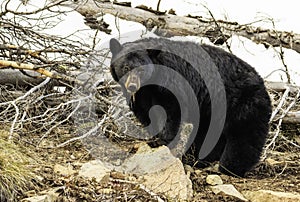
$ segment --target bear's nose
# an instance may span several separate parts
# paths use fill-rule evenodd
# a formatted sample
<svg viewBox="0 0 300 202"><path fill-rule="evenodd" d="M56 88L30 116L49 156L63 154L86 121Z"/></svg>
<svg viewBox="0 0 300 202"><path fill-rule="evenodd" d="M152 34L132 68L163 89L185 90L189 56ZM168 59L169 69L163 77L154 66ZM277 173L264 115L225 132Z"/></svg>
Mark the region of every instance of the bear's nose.
<svg viewBox="0 0 300 202"><path fill-rule="evenodd" d="M125 87L130 93L134 93L138 91L140 87L140 78L135 74L133 73L129 75L125 83Z"/></svg>
<svg viewBox="0 0 300 202"><path fill-rule="evenodd" d="M131 93L135 93L138 89L137 85L134 83L130 83L127 88L127 90L131 92Z"/></svg>

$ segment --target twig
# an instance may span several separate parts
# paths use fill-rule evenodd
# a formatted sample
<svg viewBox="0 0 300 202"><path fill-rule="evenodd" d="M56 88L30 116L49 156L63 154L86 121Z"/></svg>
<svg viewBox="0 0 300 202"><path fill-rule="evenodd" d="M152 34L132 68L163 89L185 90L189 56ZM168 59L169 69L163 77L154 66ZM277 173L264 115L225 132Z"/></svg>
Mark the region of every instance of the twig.
<svg viewBox="0 0 300 202"><path fill-rule="evenodd" d="M56 146L57 148L66 146L66 145L71 143L72 142L83 139L87 137L95 132L101 127L104 122L106 118L106 115L104 115L104 116L100 122L99 123L98 122L96 126L83 135L81 135L81 136L70 139Z"/></svg>
<svg viewBox="0 0 300 202"><path fill-rule="evenodd" d="M281 98L281 99L278 105L274 111L273 111L269 122L272 122L274 118L280 109L281 109L285 102L287 97L288 97L290 90L289 86L288 88L287 86L286 89L282 97Z"/></svg>
<svg viewBox="0 0 300 202"><path fill-rule="evenodd" d="M224 41L229 52L232 53L231 49L227 41L227 38L222 31L221 27L210 10L208 7L203 4L202 5L203 7L207 9L214 22L216 26L218 31L221 35L224 40Z"/></svg>
<svg viewBox="0 0 300 202"><path fill-rule="evenodd" d="M159 7L160 7L161 0L158 0L157 6L156 10L159 11Z"/></svg>
<svg viewBox="0 0 300 202"><path fill-rule="evenodd" d="M0 60L0 69L3 68L11 67L17 69L25 70L29 70L37 72L45 76L52 78L59 79L60 77L49 71L42 68L37 68L35 65L31 64L18 63L13 61Z"/></svg>
<svg viewBox="0 0 300 202"><path fill-rule="evenodd" d="M280 137L292 145L300 149L300 145L297 144L283 136Z"/></svg>
<svg viewBox="0 0 300 202"><path fill-rule="evenodd" d="M277 31L276 32L276 27L273 19L270 19L270 20L272 23L273 27L275 31L276 36L279 43L279 51L280 49L279 55L283 65L285 69L285 72L287 77L287 81L290 85L291 81L291 80L288 68L285 62L284 57L284 53L281 40L280 41L280 37Z"/></svg>

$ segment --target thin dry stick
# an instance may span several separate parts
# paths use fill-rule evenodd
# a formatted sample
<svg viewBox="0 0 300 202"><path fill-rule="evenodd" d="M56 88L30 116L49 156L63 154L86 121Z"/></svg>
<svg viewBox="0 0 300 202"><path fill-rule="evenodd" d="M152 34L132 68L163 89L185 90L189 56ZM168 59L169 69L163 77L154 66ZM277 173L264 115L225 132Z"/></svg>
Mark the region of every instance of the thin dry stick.
<svg viewBox="0 0 300 202"><path fill-rule="evenodd" d="M290 74L289 75L289 70L286 63L285 62L284 57L284 53L280 37L277 31L276 30L275 24L273 19L270 19L270 20L272 23L273 27L275 31L276 36L279 42L279 50L280 48L279 54L281 61L285 69L285 72L287 77L287 81L290 85L291 81Z"/></svg>
<svg viewBox="0 0 300 202"><path fill-rule="evenodd" d="M219 24L215 18L213 14L208 7L203 4L201 5L206 9L207 9L215 24L219 32L225 41L226 46L229 52L232 53L231 49L226 39L226 37L222 31L222 30Z"/></svg>
<svg viewBox="0 0 300 202"><path fill-rule="evenodd" d="M295 147L299 148L300 150L300 145L297 144L283 136L280 137Z"/></svg>
<svg viewBox="0 0 300 202"><path fill-rule="evenodd" d="M161 0L158 0L157 6L156 10L159 11L159 7L160 7Z"/></svg>
<svg viewBox="0 0 300 202"><path fill-rule="evenodd" d="M288 97L290 90L289 86L288 88L287 86L286 89L278 105L274 111L273 111L269 122L272 122L275 116L282 107L285 102L287 97Z"/></svg>

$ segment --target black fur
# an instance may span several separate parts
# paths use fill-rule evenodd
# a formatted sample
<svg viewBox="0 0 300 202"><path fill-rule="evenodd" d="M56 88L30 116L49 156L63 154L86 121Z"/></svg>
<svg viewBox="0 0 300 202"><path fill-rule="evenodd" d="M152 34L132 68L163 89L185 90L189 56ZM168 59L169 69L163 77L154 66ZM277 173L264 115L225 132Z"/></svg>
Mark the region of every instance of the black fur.
<svg viewBox="0 0 300 202"><path fill-rule="evenodd" d="M242 60L231 54L221 49L207 45L201 45L191 42L173 41L161 38L148 38L120 45L118 41L111 39L110 48L113 55L111 65L111 73L114 79L120 83L123 89L124 95L129 98L128 101L131 109L139 120L146 126L150 124L150 120L148 114L150 108L154 105L161 105L165 110L167 114L167 121L165 127L159 135L162 144L166 144L172 140L178 131L180 124L180 117L184 115L180 113L179 104L174 95L165 88L153 85L147 86L142 86L135 94L134 99L130 98L131 95L120 80L125 74L137 67L142 65L146 65L145 71L135 73L140 76L142 83L147 81L150 77L154 77L177 87L184 97L189 97L181 84L174 81L172 75L156 75L153 65L157 64L166 66L171 68L182 75L189 83L197 96L198 104L200 111L200 122L198 131L192 147L188 152L193 152L197 160L199 151L201 147L210 123L211 113L211 97L217 98L217 89L214 95L210 95L206 86L204 80L201 76L206 76L206 72L210 72L209 67L199 65L200 74L188 63L183 59L167 51L183 53L186 58L191 58L198 64L202 64L207 59L211 59L217 68L225 87L227 110L226 119L222 135L214 149L205 159L201 159L202 162L207 162L220 161L220 171L227 174L233 174L242 176L254 166L259 160L262 149L265 143L268 132L268 124L271 112L271 108L270 99L266 91L263 80L251 66ZM213 86L216 81L208 73L207 79ZM159 125L161 120L157 114L157 121L154 125ZM189 117L189 110L185 117ZM206 55L202 54L204 49ZM153 48L148 47L157 47L157 49ZM210 58L206 58L208 54Z"/></svg>

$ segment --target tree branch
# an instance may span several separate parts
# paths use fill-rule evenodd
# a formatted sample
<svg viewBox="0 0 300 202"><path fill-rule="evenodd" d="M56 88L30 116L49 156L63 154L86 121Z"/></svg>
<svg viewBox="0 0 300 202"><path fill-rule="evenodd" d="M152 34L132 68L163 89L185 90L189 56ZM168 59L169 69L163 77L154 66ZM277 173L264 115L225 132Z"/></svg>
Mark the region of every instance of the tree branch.
<svg viewBox="0 0 300 202"><path fill-rule="evenodd" d="M17 69L27 70L31 70L39 73L45 76L52 78L58 79L61 78L57 75L47 70L42 68L38 68L31 64L17 63L18 62L10 61L0 60L0 69L2 68L6 68L11 67Z"/></svg>
<svg viewBox="0 0 300 202"><path fill-rule="evenodd" d="M28 70L36 72L44 76L54 79L58 79L70 82L74 82L78 84L82 84L82 82L73 78L72 77L56 73L51 72L43 68L36 67L35 65L31 64L18 63L13 61L0 60L0 69L5 68L11 68L23 70Z"/></svg>

